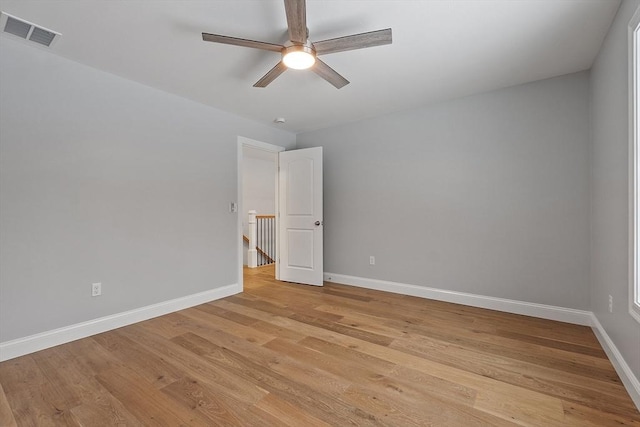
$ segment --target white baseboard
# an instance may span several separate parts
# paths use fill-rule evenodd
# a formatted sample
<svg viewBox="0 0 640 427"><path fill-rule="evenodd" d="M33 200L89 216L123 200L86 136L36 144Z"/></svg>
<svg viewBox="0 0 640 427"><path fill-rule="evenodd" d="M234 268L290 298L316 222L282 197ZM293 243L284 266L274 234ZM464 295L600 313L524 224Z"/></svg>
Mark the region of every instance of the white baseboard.
<svg viewBox="0 0 640 427"><path fill-rule="evenodd" d="M640 381L634 374L615 345L602 326L596 316L592 312L591 316L592 320L592 328L601 345L602 346L629 394L638 409L640 410Z"/></svg>
<svg viewBox="0 0 640 427"><path fill-rule="evenodd" d="M88 321L5 342L0 343L0 362L41 350L114 329L208 302L222 298L242 292L241 288L237 283L226 286L151 305L128 311L95 319Z"/></svg>
<svg viewBox="0 0 640 427"><path fill-rule="evenodd" d="M499 311L541 318L587 326L591 326L591 312L587 311L499 298L427 287L408 284L329 273L324 273L324 280L336 283L413 296Z"/></svg>

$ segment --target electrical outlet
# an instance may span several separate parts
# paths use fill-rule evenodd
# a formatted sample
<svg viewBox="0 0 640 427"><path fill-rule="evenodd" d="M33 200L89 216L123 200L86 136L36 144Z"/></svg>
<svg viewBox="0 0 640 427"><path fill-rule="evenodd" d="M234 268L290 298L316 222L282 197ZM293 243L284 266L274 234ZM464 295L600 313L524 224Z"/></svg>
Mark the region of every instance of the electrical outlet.
<svg viewBox="0 0 640 427"><path fill-rule="evenodd" d="M370 256L369 259L370 266L371 265L375 265L375 258L374 256Z"/></svg>
<svg viewBox="0 0 640 427"><path fill-rule="evenodd" d="M101 294L101 283L93 283L92 286L92 297L100 296Z"/></svg>
<svg viewBox="0 0 640 427"><path fill-rule="evenodd" d="M608 298L608 307L609 313L613 313L613 299L611 295L609 295Z"/></svg>

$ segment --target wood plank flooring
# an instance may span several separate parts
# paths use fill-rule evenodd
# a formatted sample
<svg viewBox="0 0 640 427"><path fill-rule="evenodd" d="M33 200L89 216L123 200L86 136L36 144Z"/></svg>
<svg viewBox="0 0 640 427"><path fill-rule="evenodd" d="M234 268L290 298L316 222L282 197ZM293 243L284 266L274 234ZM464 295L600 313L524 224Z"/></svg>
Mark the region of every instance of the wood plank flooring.
<svg viewBox="0 0 640 427"><path fill-rule="evenodd" d="M274 281L272 267L245 270L245 293L0 363L0 426L341 426L640 426L639 414L590 328L328 283L323 289Z"/></svg>

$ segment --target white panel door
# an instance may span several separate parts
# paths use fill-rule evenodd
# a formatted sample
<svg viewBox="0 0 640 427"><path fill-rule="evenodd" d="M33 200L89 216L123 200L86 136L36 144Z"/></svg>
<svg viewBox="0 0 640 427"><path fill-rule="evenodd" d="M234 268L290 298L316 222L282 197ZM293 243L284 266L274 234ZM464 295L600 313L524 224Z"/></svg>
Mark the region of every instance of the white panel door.
<svg viewBox="0 0 640 427"><path fill-rule="evenodd" d="M323 200L322 147L279 152L279 215L280 223L279 280L319 286L323 286Z"/></svg>

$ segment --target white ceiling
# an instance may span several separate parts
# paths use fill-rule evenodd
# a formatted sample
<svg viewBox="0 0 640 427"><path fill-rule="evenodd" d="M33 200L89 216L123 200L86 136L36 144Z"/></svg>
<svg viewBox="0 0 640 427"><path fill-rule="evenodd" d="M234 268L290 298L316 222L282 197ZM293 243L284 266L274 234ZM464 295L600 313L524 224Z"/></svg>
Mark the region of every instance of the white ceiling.
<svg viewBox="0 0 640 427"><path fill-rule="evenodd" d="M282 0L239 0L179 1L137 0L133 1L75 0L38 1L22 0L1 0L0 7L6 12L63 34L51 50L64 57L172 93L267 124L298 132L322 128L472 94L583 70L590 68L619 5L620 0L371 0L307 0L307 10L311 41L392 27L394 44L322 56L325 62L352 83L338 90L312 72L289 70L264 89L252 88L253 84L280 60L278 53L201 41L201 31L283 44L287 39L284 5ZM286 125L277 125L272 122L277 117L286 117Z"/></svg>

